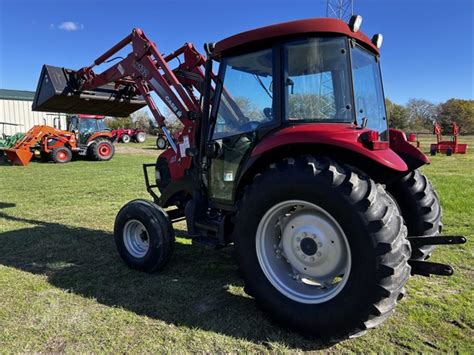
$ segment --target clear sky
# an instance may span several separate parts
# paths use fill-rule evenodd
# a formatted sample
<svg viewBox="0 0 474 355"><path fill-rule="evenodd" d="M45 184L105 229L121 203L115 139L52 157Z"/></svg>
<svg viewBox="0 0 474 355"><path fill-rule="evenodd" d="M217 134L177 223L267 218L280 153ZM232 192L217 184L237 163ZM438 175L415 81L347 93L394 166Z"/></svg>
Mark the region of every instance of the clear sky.
<svg viewBox="0 0 474 355"><path fill-rule="evenodd" d="M153 1L133 0L0 0L0 88L35 90L42 63L73 68L79 68L89 64L99 55L129 33L133 27L141 27L163 52L169 52L186 42L193 42L200 50L204 42L215 41L245 30L270 24L297 19L326 16L326 0L220 0L183 0L179 1L157 0ZM411 98L425 98L434 102L441 102L453 97L469 99L474 99L473 36L474 0L354 0L355 13L363 15L362 31L371 37L375 33L383 33L382 64L386 96L398 103L404 103Z"/></svg>

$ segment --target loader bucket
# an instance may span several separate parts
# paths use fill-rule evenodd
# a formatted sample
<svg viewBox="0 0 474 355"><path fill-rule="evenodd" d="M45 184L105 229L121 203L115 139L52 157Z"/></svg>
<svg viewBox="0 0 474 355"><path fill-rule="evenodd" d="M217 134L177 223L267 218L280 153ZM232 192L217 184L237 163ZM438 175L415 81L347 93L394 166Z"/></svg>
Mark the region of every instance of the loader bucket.
<svg viewBox="0 0 474 355"><path fill-rule="evenodd" d="M22 149L6 149L5 152L9 161L14 165L19 165L24 166L28 165L31 160L33 156L33 154L31 151Z"/></svg>
<svg viewBox="0 0 474 355"><path fill-rule="evenodd" d="M135 95L131 95L123 89L115 89L113 84L106 85L93 90L87 90L81 91L77 90L78 85L73 70L46 65L43 66L32 106L33 111L70 113L73 114L87 114L111 116L126 116L147 105L142 96Z"/></svg>

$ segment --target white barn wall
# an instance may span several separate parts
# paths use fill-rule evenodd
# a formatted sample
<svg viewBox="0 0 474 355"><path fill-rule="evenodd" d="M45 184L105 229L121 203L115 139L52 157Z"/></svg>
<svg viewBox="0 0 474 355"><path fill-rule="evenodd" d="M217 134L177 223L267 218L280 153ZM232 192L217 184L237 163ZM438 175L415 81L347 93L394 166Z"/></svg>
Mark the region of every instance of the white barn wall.
<svg viewBox="0 0 474 355"><path fill-rule="evenodd" d="M5 122L17 124L21 124L21 126L15 126L5 125L5 134L10 135L20 132L25 132L35 125L43 125L45 117L47 125L53 126L53 118L59 116L59 114L55 114L43 112L33 112L31 108L32 104L32 101L18 100L0 99L0 122ZM61 113L61 129L66 130L66 116ZM2 132L2 125L0 125L0 135Z"/></svg>

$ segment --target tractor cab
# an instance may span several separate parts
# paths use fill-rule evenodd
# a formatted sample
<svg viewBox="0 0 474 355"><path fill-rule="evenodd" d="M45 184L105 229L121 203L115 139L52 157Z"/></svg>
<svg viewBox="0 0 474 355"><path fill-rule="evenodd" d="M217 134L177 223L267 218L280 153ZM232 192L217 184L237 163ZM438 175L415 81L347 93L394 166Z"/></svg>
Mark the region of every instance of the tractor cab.
<svg viewBox="0 0 474 355"><path fill-rule="evenodd" d="M79 144L86 146L91 137L97 133L108 132L111 130L105 125L104 116L90 115L79 114L72 116L68 119L68 130L74 133Z"/></svg>
<svg viewBox="0 0 474 355"><path fill-rule="evenodd" d="M388 141L388 131L377 44L378 36L372 41L358 31L355 23L347 25L340 21L332 19L311 19L271 26L239 34L217 43L213 52L214 58L220 62L216 92L210 115L210 133L213 156L210 178L210 196L218 200L231 200L237 175L241 164L261 140L278 127L303 126L312 131L337 131L351 129L354 133L359 128L371 129L380 141ZM320 28L325 28L327 32L321 32Z"/></svg>

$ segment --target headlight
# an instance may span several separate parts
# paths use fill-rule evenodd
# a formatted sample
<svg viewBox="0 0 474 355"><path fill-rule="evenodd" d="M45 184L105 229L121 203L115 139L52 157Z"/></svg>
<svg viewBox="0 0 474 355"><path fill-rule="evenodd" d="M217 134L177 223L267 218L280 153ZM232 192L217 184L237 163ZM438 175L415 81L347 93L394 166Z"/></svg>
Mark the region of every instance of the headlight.
<svg viewBox="0 0 474 355"><path fill-rule="evenodd" d="M376 47L380 49L382 45L383 41L383 35L381 34L375 34L372 38L372 42Z"/></svg>
<svg viewBox="0 0 474 355"><path fill-rule="evenodd" d="M362 22L362 16L358 15L352 15L350 19L348 23L348 24L350 28L353 32L358 32L361 26Z"/></svg>

